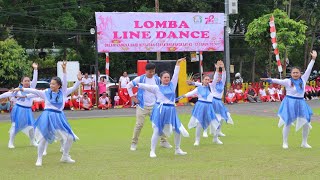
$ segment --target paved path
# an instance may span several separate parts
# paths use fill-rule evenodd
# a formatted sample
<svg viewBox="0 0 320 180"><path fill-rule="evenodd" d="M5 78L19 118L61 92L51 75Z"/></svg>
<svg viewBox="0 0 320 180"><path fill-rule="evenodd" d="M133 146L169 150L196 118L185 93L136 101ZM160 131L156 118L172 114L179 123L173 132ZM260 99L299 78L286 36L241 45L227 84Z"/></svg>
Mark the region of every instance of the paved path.
<svg viewBox="0 0 320 180"><path fill-rule="evenodd" d="M264 116L277 118L276 113L281 103L273 102L271 103L243 103L239 104L227 105L228 108L231 114L251 115L258 116ZM81 111L72 111L68 110L64 111L68 119L94 118L116 117L135 116L135 108L125 108L121 109L113 109L107 110L101 111L103 110ZM181 106L177 107L178 113L191 113L193 106ZM312 108L320 108L320 101L318 100L306 101ZM9 121L11 116L7 113L4 114L0 114L0 121ZM320 115L315 115L312 120L320 120ZM35 117L38 117L41 112L34 112Z"/></svg>

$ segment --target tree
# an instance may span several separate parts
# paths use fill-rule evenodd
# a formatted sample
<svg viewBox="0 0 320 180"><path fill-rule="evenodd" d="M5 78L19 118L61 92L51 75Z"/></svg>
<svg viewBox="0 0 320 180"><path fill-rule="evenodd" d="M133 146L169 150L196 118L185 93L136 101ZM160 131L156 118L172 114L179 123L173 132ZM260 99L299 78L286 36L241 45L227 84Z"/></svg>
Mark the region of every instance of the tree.
<svg viewBox="0 0 320 180"><path fill-rule="evenodd" d="M286 59L288 53L290 55L290 50L294 50L294 48L287 48L290 47L294 47L303 44L306 37L305 32L307 28L303 21L297 22L289 18L287 14L283 11L276 9L273 13L267 14L255 20L249 24L247 33L245 35L245 39L251 47L255 48L264 49L269 55L269 69L272 70L272 60L271 62L272 54L272 47L270 39L269 21L271 16L273 15L275 19L276 28L277 32L277 41L278 47L280 54L282 60Z"/></svg>
<svg viewBox="0 0 320 180"><path fill-rule="evenodd" d="M27 60L27 56L24 49L13 39L7 39L3 41L0 41L0 79L1 79L0 83L0 87L16 87L20 81L21 76L26 76L30 75L31 71L31 64L32 63Z"/></svg>

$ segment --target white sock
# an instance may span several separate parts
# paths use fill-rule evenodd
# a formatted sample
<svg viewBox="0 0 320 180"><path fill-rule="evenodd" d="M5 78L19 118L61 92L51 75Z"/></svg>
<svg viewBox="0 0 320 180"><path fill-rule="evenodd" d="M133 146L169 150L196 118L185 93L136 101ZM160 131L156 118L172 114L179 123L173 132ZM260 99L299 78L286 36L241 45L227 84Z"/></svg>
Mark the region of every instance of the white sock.
<svg viewBox="0 0 320 180"><path fill-rule="evenodd" d="M12 123L12 125L9 132L9 143L12 144L14 143L15 133L15 123Z"/></svg>
<svg viewBox="0 0 320 180"><path fill-rule="evenodd" d="M70 134L69 136L68 134L66 142L64 143L63 150L64 148L63 154L64 156L68 156L73 142L73 138Z"/></svg>
<svg viewBox="0 0 320 180"><path fill-rule="evenodd" d="M29 130L29 134L30 142L33 143L34 143L34 129L33 128Z"/></svg>
<svg viewBox="0 0 320 180"><path fill-rule="evenodd" d="M302 144L307 144L307 141L309 133L310 127L309 129L309 124L305 124L303 127L302 132Z"/></svg>
<svg viewBox="0 0 320 180"><path fill-rule="evenodd" d="M291 124L289 125L284 125L283 130L283 143L288 144L288 135L290 130Z"/></svg>
<svg viewBox="0 0 320 180"><path fill-rule="evenodd" d="M175 148L176 150L180 149L181 138L181 134L178 134L176 131L174 137Z"/></svg>
<svg viewBox="0 0 320 180"><path fill-rule="evenodd" d="M200 123L198 123L196 129L196 136L195 141L201 142L200 141L200 136L202 127Z"/></svg>
<svg viewBox="0 0 320 180"><path fill-rule="evenodd" d="M153 133L151 140L151 151L155 152L156 146L160 136L159 137L158 128L155 127Z"/></svg>
<svg viewBox="0 0 320 180"><path fill-rule="evenodd" d="M47 141L46 142L45 138L42 138L39 143L38 146L38 158L42 159L43 153L46 147Z"/></svg>

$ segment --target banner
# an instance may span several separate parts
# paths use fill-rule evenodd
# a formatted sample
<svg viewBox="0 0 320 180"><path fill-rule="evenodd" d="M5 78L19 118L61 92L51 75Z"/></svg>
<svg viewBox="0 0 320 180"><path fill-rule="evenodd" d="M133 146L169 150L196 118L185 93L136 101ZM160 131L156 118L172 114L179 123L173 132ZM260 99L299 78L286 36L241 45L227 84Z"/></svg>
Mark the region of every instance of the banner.
<svg viewBox="0 0 320 180"><path fill-rule="evenodd" d="M141 13L101 12L95 12L97 30L98 52L166 52L189 51L224 51L224 13Z"/></svg>

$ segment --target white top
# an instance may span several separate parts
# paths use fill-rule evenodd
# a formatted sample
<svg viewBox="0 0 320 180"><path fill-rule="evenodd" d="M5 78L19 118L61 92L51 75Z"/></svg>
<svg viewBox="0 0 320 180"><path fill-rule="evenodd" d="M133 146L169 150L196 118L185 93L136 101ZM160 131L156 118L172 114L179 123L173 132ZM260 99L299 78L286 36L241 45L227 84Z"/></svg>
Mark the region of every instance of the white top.
<svg viewBox="0 0 320 180"><path fill-rule="evenodd" d="M82 78L82 81L80 82L84 83L83 88L85 90L91 90L91 85L88 85L93 82L91 78L87 77L89 78Z"/></svg>
<svg viewBox="0 0 320 180"><path fill-rule="evenodd" d="M102 95L99 99L99 103L102 104L108 104L109 100L109 98L107 97L103 98Z"/></svg>
<svg viewBox="0 0 320 180"><path fill-rule="evenodd" d="M262 96L266 96L266 92L265 89L259 89L259 94Z"/></svg>
<svg viewBox="0 0 320 180"><path fill-rule="evenodd" d="M274 95L276 93L276 89L274 87L272 88L268 88L268 91L270 95Z"/></svg>
<svg viewBox="0 0 320 180"><path fill-rule="evenodd" d="M153 93L148 91L144 91L143 96L144 102L144 106L153 106L155 104L156 100L156 95ZM132 82L133 80L137 85L140 81L140 76L137 77L127 84L128 93L130 97L134 96L132 89L134 86ZM157 85L156 82L156 80L154 76L152 78L148 78L146 75L144 84L153 85Z"/></svg>
<svg viewBox="0 0 320 180"><path fill-rule="evenodd" d="M228 93L227 97L228 95L228 98L232 98L231 99L235 96L235 93Z"/></svg>
<svg viewBox="0 0 320 180"><path fill-rule="evenodd" d="M272 81L272 83L278 84L284 86L286 89L286 94L290 96L303 98L304 97L305 89L305 88L304 87L303 89L302 93L298 93L295 87L296 86L291 86L291 80L289 79L282 79L284 80L278 79L271 79ZM301 77L304 86L305 87L306 83L307 82L313 67L315 60L311 60L308 66L306 71L305 72Z"/></svg>
<svg viewBox="0 0 320 180"><path fill-rule="evenodd" d="M27 95L26 99L23 94L20 91L16 93L11 92L7 92L0 95L0 99L10 97L16 97L17 95L16 102L14 103L21 105L21 106L30 107L33 105L33 98L38 96L31 94L27 94L26 97ZM33 79L30 85L30 88L35 88L37 83L38 71L39 70L34 70L33 75Z"/></svg>
<svg viewBox="0 0 320 180"><path fill-rule="evenodd" d="M126 88L127 85L130 81L129 77L127 77L121 76L119 80L120 86L120 88Z"/></svg>
<svg viewBox="0 0 320 180"><path fill-rule="evenodd" d="M90 105L90 98L85 99L84 97L82 100L83 105Z"/></svg>
<svg viewBox="0 0 320 180"><path fill-rule="evenodd" d="M282 93L282 89L277 89L277 93L280 95L282 95L283 91Z"/></svg>
<svg viewBox="0 0 320 180"><path fill-rule="evenodd" d="M76 102L80 102L80 99L83 97L80 95L73 95L72 98L73 99L77 100L76 101Z"/></svg>
<svg viewBox="0 0 320 180"><path fill-rule="evenodd" d="M114 101L119 101L120 99L120 97L118 96L114 96Z"/></svg>
<svg viewBox="0 0 320 180"><path fill-rule="evenodd" d="M235 89L234 92L239 94L243 93L242 89Z"/></svg>
<svg viewBox="0 0 320 180"><path fill-rule="evenodd" d="M59 111L62 111L64 108L65 103L67 99L68 94L69 95L79 87L80 83L80 81L76 81L76 83L71 88L67 88L67 76L64 72L63 74L62 83L61 91L63 95L63 103L61 107L59 108L53 106L47 98L45 94L46 91L48 91L48 89L42 90L38 90L30 88L23 88L25 93L31 93L36 95L44 99L45 101L45 108L43 109L51 109Z"/></svg>
<svg viewBox="0 0 320 180"><path fill-rule="evenodd" d="M34 99L35 102L41 102L45 100L40 97L37 97L35 98Z"/></svg>
<svg viewBox="0 0 320 180"><path fill-rule="evenodd" d="M215 72L213 82L209 84L210 86L214 97L221 99L224 93L223 94L224 90L221 93L217 92L216 88L216 84L218 83L217 81L219 74L218 72ZM226 71L223 71L222 74L221 83L222 81L223 87L225 86L226 78Z"/></svg>
<svg viewBox="0 0 320 180"><path fill-rule="evenodd" d="M209 102L212 102L213 98L213 93L209 93L209 95L205 98L200 95L202 94L199 94L198 89L198 87L195 88L195 89L189 92L184 95L186 97L194 97L192 96L196 95L198 96L198 100Z"/></svg>
<svg viewBox="0 0 320 180"><path fill-rule="evenodd" d="M158 103L171 104L175 104L175 102L174 101L170 101L160 90L158 85L152 85L145 83L138 83L139 87L140 88L152 93L155 94L156 98L157 98L156 101ZM173 88L174 92L175 92L177 85L178 81L178 77L180 68L180 66L175 66L174 72L172 77L171 82L173 84ZM160 85L163 86L168 86L166 85ZM145 105L147 105L146 103Z"/></svg>

